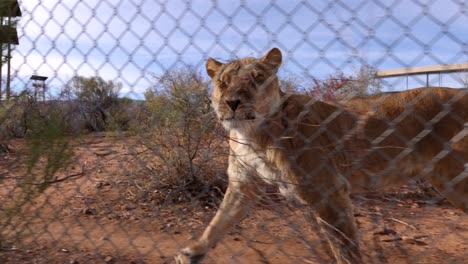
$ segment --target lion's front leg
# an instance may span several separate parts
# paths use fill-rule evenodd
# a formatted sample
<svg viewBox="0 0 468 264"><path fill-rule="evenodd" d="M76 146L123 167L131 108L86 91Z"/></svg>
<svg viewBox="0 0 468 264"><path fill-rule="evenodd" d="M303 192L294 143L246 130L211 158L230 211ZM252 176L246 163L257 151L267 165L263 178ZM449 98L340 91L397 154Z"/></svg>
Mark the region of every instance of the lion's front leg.
<svg viewBox="0 0 468 264"><path fill-rule="evenodd" d="M343 202L341 201L335 201L330 203L328 207L318 211L316 218L319 225L326 236L331 248L333 254L338 263L347 264L352 264L363 263L361 257L355 224L355 220L352 214L351 208L339 207Z"/></svg>
<svg viewBox="0 0 468 264"><path fill-rule="evenodd" d="M234 182L230 182L221 205L215 216L200 238L189 246L182 249L175 257L176 263L181 264L191 264L198 263L210 249L216 245L228 231L244 217L245 217L256 196L255 188L247 183Z"/></svg>
<svg viewBox="0 0 468 264"><path fill-rule="evenodd" d="M319 225L326 236L334 257L339 264L358 264L363 263L361 257L357 230L351 202L348 191L343 189L332 191L334 195L328 195L322 198L320 202L311 204L315 207L316 220Z"/></svg>
<svg viewBox="0 0 468 264"><path fill-rule="evenodd" d="M323 166L321 171L319 171L307 178L303 185L299 186L298 191L299 197L308 204L314 213L315 218L329 245L332 254L338 264L359 264L363 263L359 246L358 232L353 212L352 202L350 196L350 186L346 179L333 171L332 165L327 166Z"/></svg>

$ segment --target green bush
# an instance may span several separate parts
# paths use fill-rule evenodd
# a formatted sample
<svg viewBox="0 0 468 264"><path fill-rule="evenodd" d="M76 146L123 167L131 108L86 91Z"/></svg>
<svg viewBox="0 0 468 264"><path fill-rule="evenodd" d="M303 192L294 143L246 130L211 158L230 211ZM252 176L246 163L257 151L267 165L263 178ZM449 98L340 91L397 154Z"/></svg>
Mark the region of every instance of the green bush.
<svg viewBox="0 0 468 264"><path fill-rule="evenodd" d="M10 198L1 206L0 223L0 230L11 230L14 232L9 234L15 236L16 240L25 230L14 228L20 225L21 218L30 206L34 205L33 200L36 196L46 190L54 181L57 174L60 170L68 165L73 155L73 150L69 143L69 137L66 130L67 122L63 111L52 102L38 102L34 101L28 96L17 98L4 107L0 113L0 142L7 142L10 137L15 136L21 136L25 138L25 149L16 151L15 163L21 163L26 165L26 173L22 175L15 175L13 179L14 188ZM0 244L2 243L3 231L0 235ZM0 181L4 180L0 177Z"/></svg>
<svg viewBox="0 0 468 264"><path fill-rule="evenodd" d="M209 89L208 82L203 79L200 74L190 68L185 68L166 72L161 76L155 78L156 84L145 93L147 107L151 114L144 130L144 136L141 141L147 148L152 150L153 155L156 159L153 164L156 186L159 190L168 190L165 200L176 201L182 201L188 199L204 199L215 187L223 189L226 184L224 174L227 157L224 138L219 136L219 132L208 94Z"/></svg>

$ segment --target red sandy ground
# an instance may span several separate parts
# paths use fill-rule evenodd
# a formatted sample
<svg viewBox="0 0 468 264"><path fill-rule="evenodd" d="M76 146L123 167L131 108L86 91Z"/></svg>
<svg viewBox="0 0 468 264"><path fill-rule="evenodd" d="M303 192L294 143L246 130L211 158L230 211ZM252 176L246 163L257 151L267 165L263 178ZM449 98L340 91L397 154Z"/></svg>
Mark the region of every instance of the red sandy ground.
<svg viewBox="0 0 468 264"><path fill-rule="evenodd" d="M76 155L70 168L60 174L58 178L78 174L63 181L55 183L35 199L33 205L22 210L2 232L4 239L0 253L0 263L172 263L172 257L178 249L202 232L216 211L216 204L184 201L176 204L169 202L158 205L152 197L157 197L157 189L150 194L142 184L148 175L148 166L132 154L138 151L132 139L121 137L106 137L98 134L75 139ZM362 238L361 245L366 263L465 263L468 258L468 216L443 201L402 188L399 192L373 193L354 197L355 213ZM266 202L260 205L212 251L207 256L203 263L331 263L318 230L299 209L286 205L282 202ZM24 174L25 168L14 162L14 154L1 156L0 173L5 178L0 184L0 208L5 208L9 202L16 177ZM11 234L22 231L22 241L11 238ZM22 146L23 141L14 141L14 147ZM85 169L83 174L79 174L83 164Z"/></svg>

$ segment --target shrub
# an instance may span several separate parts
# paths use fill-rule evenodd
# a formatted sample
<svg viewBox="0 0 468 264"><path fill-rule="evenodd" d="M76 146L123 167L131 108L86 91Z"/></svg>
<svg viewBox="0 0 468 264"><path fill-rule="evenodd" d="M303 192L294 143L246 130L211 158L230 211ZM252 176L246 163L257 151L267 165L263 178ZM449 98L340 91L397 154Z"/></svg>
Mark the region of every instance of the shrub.
<svg viewBox="0 0 468 264"><path fill-rule="evenodd" d="M107 116L106 125L105 129L112 131L124 131L129 130L132 126L137 128L141 124L134 122L138 120L134 117L137 117L140 110L141 103L133 100L129 98L118 98L106 111Z"/></svg>
<svg viewBox="0 0 468 264"><path fill-rule="evenodd" d="M306 89L302 88L298 92L304 92L309 95L320 100L330 101L345 100L355 97L360 97L378 93L380 92L383 85L381 79L376 78L376 70L374 67L367 65L363 65L351 75L346 75L342 73L338 73L333 75L329 75L326 79L320 80L314 77L312 79L312 86Z"/></svg>
<svg viewBox="0 0 468 264"><path fill-rule="evenodd" d="M211 196L215 187L223 189L226 185L224 173L227 154L222 146L225 140L217 134L219 133L208 95L208 82L204 81L200 74L190 68L169 71L160 76L155 78L156 84L145 93L146 101L146 106L152 114L141 142L151 150L156 159L151 162L154 174L154 179L158 189L166 190L164 200L175 201L181 201L189 199L204 199Z"/></svg>
<svg viewBox="0 0 468 264"><path fill-rule="evenodd" d="M23 91L19 96L12 100L3 102L0 108L0 139L5 140L14 137L24 137L28 129L28 113L33 107L34 102L27 91Z"/></svg>

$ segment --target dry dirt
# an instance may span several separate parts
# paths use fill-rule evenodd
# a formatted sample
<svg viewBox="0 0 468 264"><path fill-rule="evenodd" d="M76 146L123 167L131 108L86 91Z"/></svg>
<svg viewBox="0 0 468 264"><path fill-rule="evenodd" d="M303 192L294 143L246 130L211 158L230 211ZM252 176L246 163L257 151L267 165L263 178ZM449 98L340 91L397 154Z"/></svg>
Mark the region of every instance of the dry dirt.
<svg viewBox="0 0 468 264"><path fill-rule="evenodd" d="M136 148L135 139L123 136L107 136L101 133L73 139L76 155L70 167L58 175L58 181L22 209L21 213L12 217L10 223L0 232L0 263L172 263L173 254L190 239L200 234L216 210L217 203L193 201L162 202L157 190L150 190L146 184L153 176L150 167L136 155L141 149ZM365 263L465 263L468 258L468 216L438 197L403 187L398 192L372 193L353 197L355 204L355 213L361 233ZM331 263L318 230L299 209L278 201L267 201L254 209L246 219L231 232L205 259L204 263ZM14 188L17 177L24 175L26 168L15 161L17 154L1 155L0 168L0 199L1 217L6 217L7 208L11 205L11 194L19 190ZM18 140L11 143L15 149L20 149L25 142Z"/></svg>

